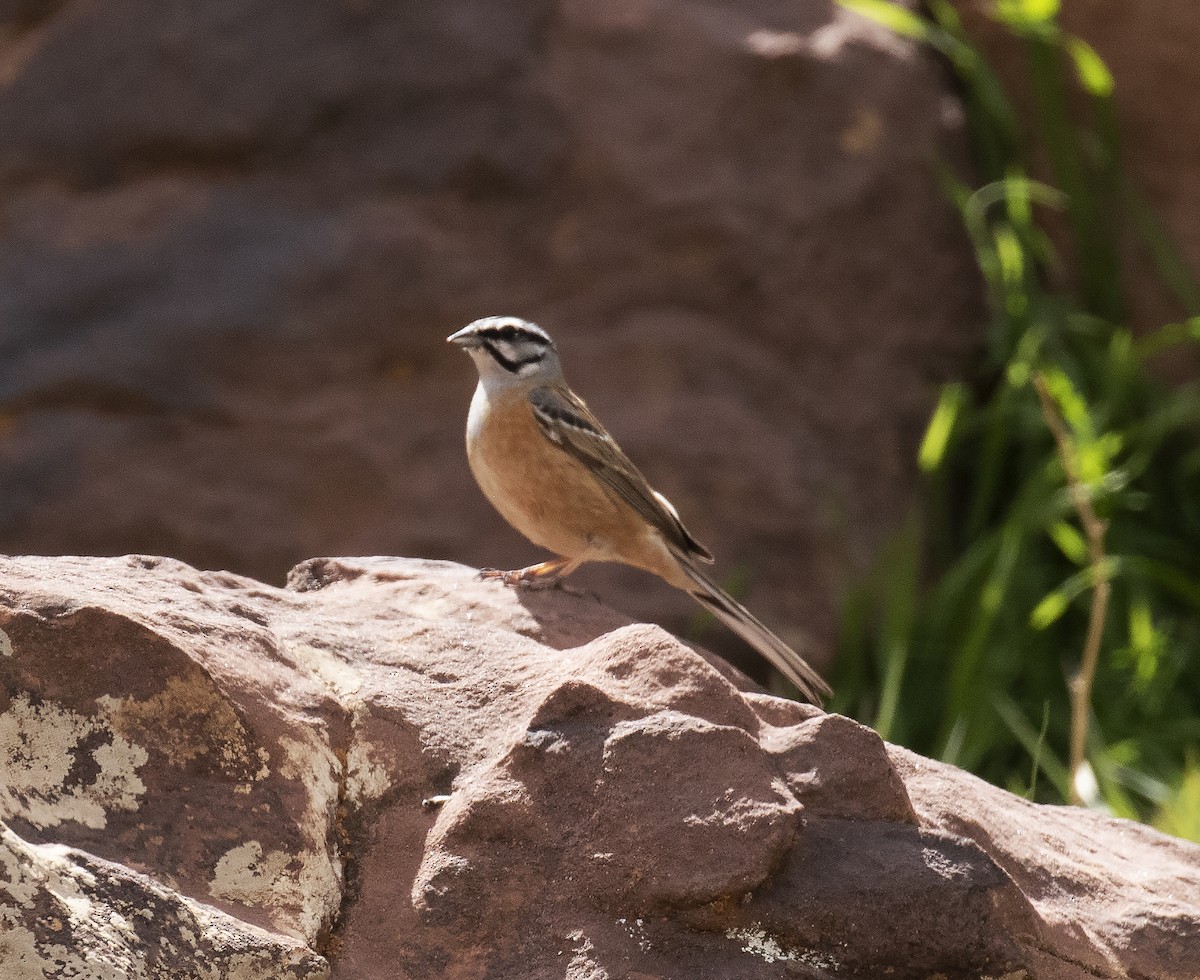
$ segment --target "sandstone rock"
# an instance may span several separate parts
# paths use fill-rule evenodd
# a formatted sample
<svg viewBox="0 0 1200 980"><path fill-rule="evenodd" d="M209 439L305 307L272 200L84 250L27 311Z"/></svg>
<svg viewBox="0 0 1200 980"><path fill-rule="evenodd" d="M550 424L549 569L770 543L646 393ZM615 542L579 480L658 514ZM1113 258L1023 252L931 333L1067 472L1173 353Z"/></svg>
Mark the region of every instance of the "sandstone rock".
<svg viewBox="0 0 1200 980"><path fill-rule="evenodd" d="M188 898L148 876L80 851L56 845L31 846L0 823L0 967L6 980L43 980L47 977L117 978L237 980L328 980L327 961L297 941L262 930Z"/></svg>
<svg viewBox="0 0 1200 980"><path fill-rule="evenodd" d="M718 659L568 591L519 592L479 581L462 565L395 559L317 559L295 568L284 590L162 559L0 559L0 820L0 974L36 977L56 963L105 964L80 976L236 978L667 978L881 977L1180 978L1200 971L1200 848L1088 811L1032 805L956 770L889 746L855 722L765 695Z"/></svg>
<svg viewBox="0 0 1200 980"><path fill-rule="evenodd" d="M400 553L518 568L536 555L484 502L466 468L461 437L474 374L442 338L479 315L512 312L543 321L559 341L577 387L720 559L723 577L750 571L748 604L787 637L801 626L827 640L843 575L867 560L907 508L914 450L936 380L955 372L976 344L977 285L965 240L933 177L932 160L959 155L962 130L943 72L917 48L825 1L664 0L610 3L450 0L429 4L209 0L199 7L145 0L0 3L0 550L12 553L160 553L281 583L290 566L311 554ZM598 568L583 575L621 609L683 629L695 613L691 602L633 572Z"/></svg>
<svg viewBox="0 0 1200 980"><path fill-rule="evenodd" d="M1090 976L1136 961L1136 968L1126 967L1132 975L1182 977L1196 974L1195 951L1200 949L1200 873L1193 848L1190 868L1181 875L1179 865L1169 872L1150 854L1180 853L1168 837L1143 836L1147 851L1128 852L1114 841L1140 834L1141 826L1122 821L1081 820L1077 808L1035 805L948 766L891 745L889 755L910 790L921 825L977 841L1035 905L1057 948ZM1096 913L1084 926L1077 915L1080 902L1095 903Z"/></svg>

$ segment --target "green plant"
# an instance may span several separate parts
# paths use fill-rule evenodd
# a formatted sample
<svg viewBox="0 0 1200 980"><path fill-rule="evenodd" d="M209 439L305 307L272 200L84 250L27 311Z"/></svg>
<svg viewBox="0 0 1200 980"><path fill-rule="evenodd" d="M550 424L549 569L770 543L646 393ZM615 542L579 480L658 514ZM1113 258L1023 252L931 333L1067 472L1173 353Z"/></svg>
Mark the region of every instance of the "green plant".
<svg viewBox="0 0 1200 980"><path fill-rule="evenodd" d="M878 0L843 0L844 4L940 50L960 81L979 183L974 188L946 171L941 178L964 220L990 300L991 315L978 378L942 389L918 455L926 483L923 504L866 581L846 600L833 707L875 724L885 737L968 768L996 783L1047 801L1078 799L1122 815L1160 821L1178 833L1198 833L1178 812L1195 795L1199 771L1187 752L1200 744L1200 385L1159 381L1153 361L1200 343L1200 290L1122 171L1111 77L1095 51L1059 27L1057 0L1000 0L989 13L1020 38L1027 54L1037 140L1049 162L1048 185L1030 178L1032 151L1009 98L946 0L928 0L928 18ZM1181 321L1138 337L1125 325L1118 236L1137 234L1180 304ZM1057 240L1070 261L1060 261L1047 228L1062 218Z"/></svg>

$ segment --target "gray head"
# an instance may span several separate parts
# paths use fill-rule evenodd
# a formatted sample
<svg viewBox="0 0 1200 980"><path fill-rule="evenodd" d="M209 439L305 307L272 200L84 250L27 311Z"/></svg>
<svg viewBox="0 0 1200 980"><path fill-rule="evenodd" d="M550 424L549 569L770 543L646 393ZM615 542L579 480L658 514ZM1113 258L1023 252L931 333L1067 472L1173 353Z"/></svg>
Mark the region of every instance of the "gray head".
<svg viewBox="0 0 1200 980"><path fill-rule="evenodd" d="M514 316L491 316L477 320L447 338L448 342L458 345L472 356L483 384L500 386L532 381L545 382L560 378L562 373L554 343L546 332L535 324Z"/></svg>

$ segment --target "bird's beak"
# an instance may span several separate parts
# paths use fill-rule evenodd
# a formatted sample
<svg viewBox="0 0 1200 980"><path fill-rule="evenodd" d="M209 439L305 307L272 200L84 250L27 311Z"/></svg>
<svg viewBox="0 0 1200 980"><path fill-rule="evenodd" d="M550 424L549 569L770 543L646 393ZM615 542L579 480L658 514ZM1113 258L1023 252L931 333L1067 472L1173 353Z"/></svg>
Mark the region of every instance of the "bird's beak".
<svg viewBox="0 0 1200 980"><path fill-rule="evenodd" d="M452 334L446 338L447 342L457 345L465 350L469 350L480 346L480 342L477 335L472 328L475 325L472 324Z"/></svg>

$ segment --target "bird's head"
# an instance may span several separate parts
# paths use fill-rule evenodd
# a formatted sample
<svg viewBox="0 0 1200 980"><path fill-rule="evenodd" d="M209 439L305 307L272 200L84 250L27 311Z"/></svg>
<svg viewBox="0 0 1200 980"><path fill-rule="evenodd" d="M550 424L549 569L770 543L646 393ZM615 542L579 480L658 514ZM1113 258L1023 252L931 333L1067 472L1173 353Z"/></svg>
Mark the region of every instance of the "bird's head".
<svg viewBox="0 0 1200 980"><path fill-rule="evenodd" d="M448 337L447 341L458 346L470 354L483 382L495 384L512 384L520 382L544 383L561 377L561 370L555 345L547 333L535 324L514 316L489 316L477 320Z"/></svg>

